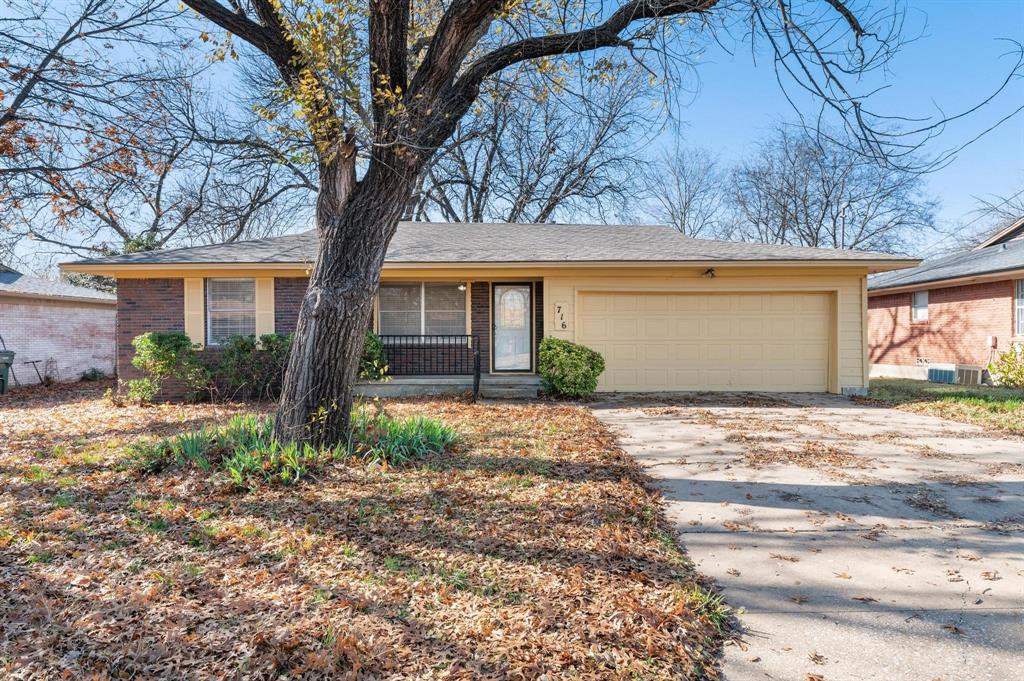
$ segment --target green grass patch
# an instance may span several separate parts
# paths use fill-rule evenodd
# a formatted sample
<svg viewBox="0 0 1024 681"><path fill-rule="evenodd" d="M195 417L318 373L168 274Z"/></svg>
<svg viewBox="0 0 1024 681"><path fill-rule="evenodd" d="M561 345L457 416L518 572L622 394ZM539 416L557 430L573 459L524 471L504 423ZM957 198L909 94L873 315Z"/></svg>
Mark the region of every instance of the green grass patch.
<svg viewBox="0 0 1024 681"><path fill-rule="evenodd" d="M273 438L273 422L270 418L253 415L236 415L223 425L190 430L175 436L158 440L141 441L129 446L129 466L142 473L156 473L170 467L189 468L225 477L235 488L252 490L263 484L294 484L339 457L358 456L369 462L401 465L428 455L441 453L459 439L453 429L436 420L420 416L398 419L380 411L371 414L367 408L354 409L349 441L329 447L316 448L306 444L282 443Z"/></svg>
<svg viewBox="0 0 1024 681"><path fill-rule="evenodd" d="M1024 433L1024 390L1000 387L955 385L905 379L875 379L870 382L869 398L890 405L904 407L913 411L1017 433Z"/></svg>

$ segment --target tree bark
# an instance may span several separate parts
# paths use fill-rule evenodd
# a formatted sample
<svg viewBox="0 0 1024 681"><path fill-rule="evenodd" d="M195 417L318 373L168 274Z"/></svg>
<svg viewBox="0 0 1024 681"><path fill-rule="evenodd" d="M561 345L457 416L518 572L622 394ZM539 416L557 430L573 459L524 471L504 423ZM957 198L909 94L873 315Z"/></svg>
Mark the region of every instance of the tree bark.
<svg viewBox="0 0 1024 681"><path fill-rule="evenodd" d="M357 378L359 360L370 323L385 252L415 186L415 172L408 163L393 157L383 160L373 158L362 181L354 183L354 164L341 160L321 165L321 194L317 202L316 221L319 234L318 254L300 310L275 423L276 439L322 446L345 442L349 433L353 385Z"/></svg>

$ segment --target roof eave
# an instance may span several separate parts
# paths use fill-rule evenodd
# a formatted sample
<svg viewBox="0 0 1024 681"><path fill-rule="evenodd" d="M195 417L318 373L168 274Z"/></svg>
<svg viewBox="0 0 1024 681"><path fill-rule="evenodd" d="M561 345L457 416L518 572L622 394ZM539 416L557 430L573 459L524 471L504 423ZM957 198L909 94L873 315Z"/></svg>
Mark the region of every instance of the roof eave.
<svg viewBox="0 0 1024 681"><path fill-rule="evenodd" d="M36 300L50 300L66 302L74 302L95 304L112 306L116 305L116 298L96 298L92 297L28 292L5 290L0 290L0 297L9 297Z"/></svg>
<svg viewBox="0 0 1024 681"><path fill-rule="evenodd" d="M541 261L451 261L439 262L389 261L384 263L383 271L410 269L479 269L515 267L560 268L582 268L715 267L744 266L773 267L850 267L867 268L871 273L913 268L920 264L920 260L903 258L881 259L750 259L655 260L583 261L549 260ZM307 262L174 262L148 263L105 263L69 262L58 265L62 271L111 276L116 277L118 273L151 271L155 272L172 270L183 271L250 270L303 270L308 272L313 266Z"/></svg>
<svg viewBox="0 0 1024 681"><path fill-rule="evenodd" d="M1024 278L1024 267L1015 267L956 277L943 277L906 284L899 284L883 287L871 287L869 281L868 292L869 296L885 295L938 288L943 288L1010 279Z"/></svg>

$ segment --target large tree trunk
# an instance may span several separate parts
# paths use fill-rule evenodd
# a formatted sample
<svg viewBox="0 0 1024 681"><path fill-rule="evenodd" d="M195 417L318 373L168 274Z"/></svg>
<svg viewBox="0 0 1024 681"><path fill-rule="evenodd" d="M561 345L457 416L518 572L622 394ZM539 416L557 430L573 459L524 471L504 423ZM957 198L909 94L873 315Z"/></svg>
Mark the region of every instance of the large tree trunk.
<svg viewBox="0 0 1024 681"><path fill-rule="evenodd" d="M275 423L275 435L279 440L300 442L318 446L344 442L349 432L353 384L357 378L359 360L371 317L385 251L414 188L415 172L390 158L388 163L372 161L362 182L354 183L354 165L336 162L321 166L321 195L317 201L316 219L320 240L318 255L301 307Z"/></svg>

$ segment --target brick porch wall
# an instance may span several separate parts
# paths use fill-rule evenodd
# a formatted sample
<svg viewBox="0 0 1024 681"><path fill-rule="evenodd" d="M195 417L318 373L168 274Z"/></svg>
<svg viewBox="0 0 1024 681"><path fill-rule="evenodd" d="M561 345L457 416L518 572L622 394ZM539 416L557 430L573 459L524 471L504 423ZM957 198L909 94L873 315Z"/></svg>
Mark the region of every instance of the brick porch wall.
<svg viewBox="0 0 1024 681"><path fill-rule="evenodd" d="M478 336L480 345L480 353L481 373L490 373L490 299L491 293L490 282L484 281L473 281L471 285L471 325L472 333Z"/></svg>
<svg viewBox="0 0 1024 681"><path fill-rule="evenodd" d="M275 306L275 332L279 334L288 334L294 332L297 324L297 318L300 306L308 284L308 277L296 277L294 278L275 278L274 286L275 292L274 296Z"/></svg>
<svg viewBox="0 0 1024 681"><path fill-rule="evenodd" d="M130 364L135 352L131 342L136 336L149 331L184 331L184 287L182 279L119 279L117 289L117 368L119 379L141 378L142 373Z"/></svg>
<svg viewBox="0 0 1024 681"><path fill-rule="evenodd" d="M113 376L115 368L115 307L110 304L0 296L0 333L7 348L15 352L13 369L20 385L38 384L37 372L26 361L42 360L36 365L40 374L59 382L71 382L79 380L83 372L94 368Z"/></svg>
<svg viewBox="0 0 1024 681"><path fill-rule="evenodd" d="M929 294L929 319L924 322L911 322L911 292L870 297L868 303L869 359L874 364L916 365L919 357L934 363L958 363L985 366L989 361L990 352L986 342L987 336L995 336L998 341L997 349L1001 351L1009 348L1012 335L1013 311L1013 281L1006 280L963 286L930 289Z"/></svg>

